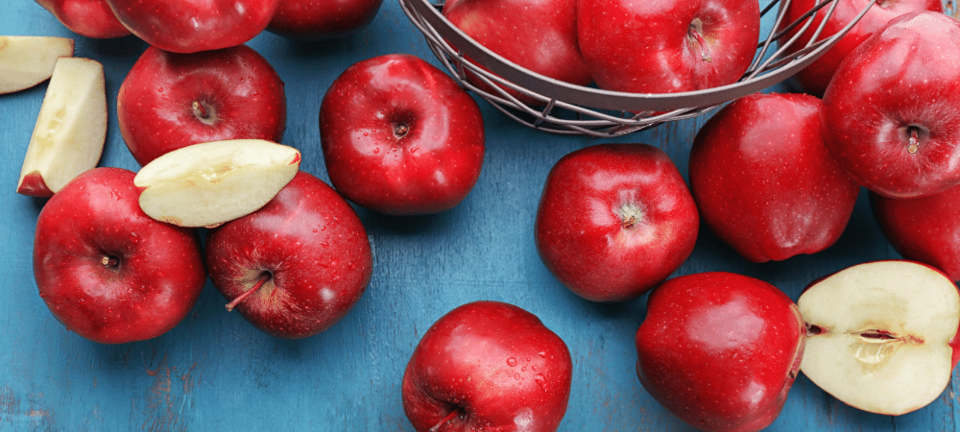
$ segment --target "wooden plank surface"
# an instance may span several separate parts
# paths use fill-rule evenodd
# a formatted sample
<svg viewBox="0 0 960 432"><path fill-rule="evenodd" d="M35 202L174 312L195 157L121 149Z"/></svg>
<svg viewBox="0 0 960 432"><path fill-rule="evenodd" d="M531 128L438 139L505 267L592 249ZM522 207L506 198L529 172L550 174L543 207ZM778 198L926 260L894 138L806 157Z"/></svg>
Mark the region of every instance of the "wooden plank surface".
<svg viewBox="0 0 960 432"><path fill-rule="evenodd" d="M14 193L21 163L46 86L0 97L0 282L0 431L224 431L249 430L334 431L412 431L400 405L400 381L405 364L423 332L439 317L459 304L482 299L508 301L532 312L566 341L575 360L573 390L561 431L691 431L645 394L636 377L633 336L645 314L645 298L616 305L596 305L574 296L553 279L537 257L532 235L533 219L545 175L555 161L570 151L601 142L644 142L665 148L686 176L688 148L703 119L675 123L614 140L554 136L524 128L481 101L488 136L485 164L479 182L466 201L453 210L434 216L395 218L359 211L374 247L375 269L370 287L349 315L325 333L300 341L279 340L263 334L223 307L225 301L209 282L192 313L172 331L150 341L113 346L94 344L67 331L49 312L38 295L32 272L31 254L36 217L44 202ZM303 151L302 169L327 180L320 151L317 121L321 97L338 74L354 62L381 54L404 52L438 63L394 0L387 0L370 28L354 37L313 44L295 43L267 33L249 43L272 63L287 85L288 125L284 142ZM769 264L750 264L703 228L695 252L676 274L721 270L746 274L771 282L796 300L802 288L816 277L867 260L896 257L874 224L865 194L861 194L854 216L839 244L822 253ZM866 414L841 404L800 376L779 419L768 430L777 431L956 431L957 376L937 402L917 412L897 418ZM119 85L146 45L135 38L100 41L75 36L30 0L0 0L0 34L77 37L77 55L97 59L105 65L111 128L101 165L137 169L117 130L115 104Z"/></svg>

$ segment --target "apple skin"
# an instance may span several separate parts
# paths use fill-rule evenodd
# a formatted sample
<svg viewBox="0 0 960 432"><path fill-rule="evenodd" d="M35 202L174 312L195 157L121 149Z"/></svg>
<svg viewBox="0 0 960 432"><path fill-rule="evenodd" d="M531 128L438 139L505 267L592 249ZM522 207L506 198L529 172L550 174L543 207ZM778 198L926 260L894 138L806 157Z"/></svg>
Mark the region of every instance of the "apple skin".
<svg viewBox="0 0 960 432"><path fill-rule="evenodd" d="M485 150L484 121L476 101L451 78L434 66L415 56L403 54L389 54L358 62L346 69L331 85L321 103L319 124L323 156L331 183L344 197L362 207L387 215L414 215L438 213L452 208L464 200L479 178Z"/></svg>
<svg viewBox="0 0 960 432"><path fill-rule="evenodd" d="M723 108L707 121L698 133L691 148L689 164L690 187L704 223L720 238L751 262L781 261L799 254L814 254L834 244L843 232L853 212L860 188L831 156L822 139L820 115L821 101L813 96L798 94L753 94L737 100Z"/></svg>
<svg viewBox="0 0 960 432"><path fill-rule="evenodd" d="M48 11L66 27L73 32L86 37L102 39L116 38L130 35L131 33L115 16L105 0L34 0L38 4Z"/></svg>
<svg viewBox="0 0 960 432"><path fill-rule="evenodd" d="M122 83L117 96L118 127L130 151L141 166L166 153L192 144L231 139L262 139L279 143L282 139L286 125L286 99L283 82L272 66L256 51L244 44L225 49L192 54L171 53L155 47L148 47L134 65Z"/></svg>
<svg viewBox="0 0 960 432"><path fill-rule="evenodd" d="M698 233L699 217L696 205L679 171L665 152L645 144L598 144L569 153L557 162L547 176L535 219L534 236L538 252L544 264L557 279L577 295L594 302L619 302L638 297L666 278L682 264L693 251Z"/></svg>
<svg viewBox="0 0 960 432"><path fill-rule="evenodd" d="M577 85L585 86L592 82L589 70L580 52L577 40L576 9L577 0L452 0L444 3L442 14L454 25L478 43L517 65L550 78ZM466 76L475 85L493 94L498 94L472 73ZM529 105L541 105L545 104L509 89L510 94Z"/></svg>
<svg viewBox="0 0 960 432"><path fill-rule="evenodd" d="M206 280L199 237L196 231L155 221L142 212L138 204L139 191L133 184L134 173L124 169L103 167L86 171L70 182L44 205L38 217L33 254L34 275L40 294L54 316L70 330L89 340L106 344L117 344L151 339L169 331L185 318L198 299Z"/></svg>
<svg viewBox="0 0 960 432"><path fill-rule="evenodd" d="M316 41L344 37L358 32L368 27L376 16L384 0L280 0L278 7L266 30L272 33L288 38L306 41Z"/></svg>
<svg viewBox="0 0 960 432"><path fill-rule="evenodd" d="M955 282L960 281L960 244L957 240L960 236L960 186L956 186L944 192L927 197L912 199L899 199L887 198L874 193L869 194L871 207L876 221L881 230L896 251L905 259L921 262L938 269Z"/></svg>
<svg viewBox="0 0 960 432"><path fill-rule="evenodd" d="M256 212L231 221L209 231L205 251L211 281L227 300L232 301L252 290L263 276L269 278L260 288L237 303L236 310L255 327L275 337L287 339L305 338L326 330L347 314L366 289L372 274L372 252L365 229L352 207L329 186L311 174L301 171L268 204Z"/></svg>
<svg viewBox="0 0 960 432"><path fill-rule="evenodd" d="M402 382L401 393L404 411L416 431L500 431L549 432L556 431L567 409L572 377L572 361L566 344L534 315L514 305L492 301L477 301L457 307L436 321L422 337L406 367Z"/></svg>
<svg viewBox="0 0 960 432"><path fill-rule="evenodd" d="M960 110L960 69L954 66L960 63L960 22L938 12L914 12L899 16L853 50L841 64L826 90L821 111L825 142L833 155L853 179L875 193L894 198L907 198L934 195L960 183Z"/></svg>
<svg viewBox="0 0 960 432"><path fill-rule="evenodd" d="M922 10L943 12L943 3L939 0L880 0L872 6L860 20L837 43L809 65L798 72L795 77L807 93L817 96L822 96L830 79L848 53L894 18L906 13ZM833 13L822 31L818 40L823 40L839 32L865 8L871 0L839 0ZM783 20L784 25L794 22L816 5L817 0L791 0ZM788 50L794 52L807 44L822 21L827 8L816 16L810 26ZM799 27L790 30L780 41L788 40L796 35Z"/></svg>
<svg viewBox="0 0 960 432"><path fill-rule="evenodd" d="M673 93L715 87L736 82L747 69L755 55L760 29L759 3L752 1L728 0L673 0L653 2L626 0L577 0L577 27L579 46L591 74L601 89L638 93ZM709 58L708 62L700 46L705 46Z"/></svg>
<svg viewBox="0 0 960 432"><path fill-rule="evenodd" d="M668 280L650 292L647 315L636 334L638 376L645 390L668 410L692 426L707 432L738 432L759 431L777 419L798 372L803 354L806 330L797 307L791 299L773 285L750 277L724 272L710 272L682 276Z"/></svg>
<svg viewBox="0 0 960 432"><path fill-rule="evenodd" d="M242 44L252 39L266 29L278 6L280 0L236 0L225 2L198 2L183 0L105 0L121 23L135 35L149 44L164 50L179 53L191 53L226 48Z"/></svg>

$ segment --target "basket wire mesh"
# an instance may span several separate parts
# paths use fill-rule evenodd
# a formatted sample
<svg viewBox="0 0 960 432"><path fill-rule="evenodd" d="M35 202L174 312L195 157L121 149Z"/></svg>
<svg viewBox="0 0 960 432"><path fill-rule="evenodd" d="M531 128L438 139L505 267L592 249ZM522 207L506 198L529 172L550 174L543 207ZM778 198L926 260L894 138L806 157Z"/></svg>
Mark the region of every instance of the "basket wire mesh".
<svg viewBox="0 0 960 432"><path fill-rule="evenodd" d="M819 40L827 19L831 16L839 0L823 0L793 23L783 25L784 16L791 0L774 0L761 10L763 19L773 18L772 30L758 44L756 55L749 68L737 82L724 86L694 91L665 94L647 94L620 92L571 84L546 77L519 66L482 46L450 23L441 13L443 3L432 3L428 0L399 0L403 10L413 24L423 35L430 49L441 63L464 88L477 94L507 116L531 128L559 134L586 135L596 137L616 137L647 129L665 122L694 118L713 110L727 102L768 88L785 80L814 61L841 39L878 0L871 0L850 23L837 33ZM814 14L825 14L809 43L798 49L791 49L801 35L812 26ZM528 106L509 93L508 89L540 102L543 108ZM956 12L955 0L949 0L945 7L950 14ZM467 80L469 74L487 87L481 88ZM793 38L785 39L786 32L799 27Z"/></svg>

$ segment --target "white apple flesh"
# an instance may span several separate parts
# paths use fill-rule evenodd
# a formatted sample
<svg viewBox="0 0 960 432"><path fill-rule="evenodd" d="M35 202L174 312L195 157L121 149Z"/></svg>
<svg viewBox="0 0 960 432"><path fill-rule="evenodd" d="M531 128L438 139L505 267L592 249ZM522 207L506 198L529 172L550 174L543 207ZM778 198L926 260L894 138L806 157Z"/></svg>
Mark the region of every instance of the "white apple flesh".
<svg viewBox="0 0 960 432"><path fill-rule="evenodd" d="M96 167L102 154L107 132L107 106L103 66L97 61L85 58L65 57L58 60L51 76L25 156L17 187L17 193L31 196L46 197L52 196L71 180L83 172Z"/></svg>
<svg viewBox="0 0 960 432"><path fill-rule="evenodd" d="M256 139L238 139L195 144L165 154L147 164L137 174L133 183L142 190L139 202L142 210L154 219L184 227L213 227L251 213L266 205L298 173L301 157L299 151L291 147L269 141Z"/></svg>
<svg viewBox="0 0 960 432"><path fill-rule="evenodd" d="M799 297L798 306L809 330L801 370L816 385L846 404L865 411L887 415L900 415L922 408L940 396L948 384L955 361L955 339L960 323L960 294L955 284L941 272L931 267L910 261L890 260L856 265L815 282Z"/></svg>
<svg viewBox="0 0 960 432"><path fill-rule="evenodd" d="M72 57L75 47L75 42L72 38L39 36L0 36L0 94L15 92L30 88L50 78L58 59L62 57Z"/></svg>

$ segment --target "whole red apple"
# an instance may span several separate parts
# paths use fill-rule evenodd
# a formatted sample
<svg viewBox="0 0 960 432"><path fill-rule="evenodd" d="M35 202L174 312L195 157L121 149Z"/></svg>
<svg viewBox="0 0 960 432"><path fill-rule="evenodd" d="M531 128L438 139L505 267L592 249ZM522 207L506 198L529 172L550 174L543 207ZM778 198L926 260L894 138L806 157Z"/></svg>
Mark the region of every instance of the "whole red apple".
<svg viewBox="0 0 960 432"><path fill-rule="evenodd" d="M819 96L823 94L829 81L845 56L871 35L883 27L892 19L909 12L924 10L943 12L942 0L879 0L871 6L865 14L837 43L809 65L798 72L795 76L806 92ZM832 14L820 34L818 40L823 40L837 33L857 17L871 0L838 0ZM814 8L818 0L792 0L787 7L782 23L786 25L801 19L803 15ZM828 6L815 16L810 25L788 49L793 53L805 46L810 40L825 16ZM778 41L784 42L794 37L801 27L795 27Z"/></svg>
<svg viewBox="0 0 960 432"><path fill-rule="evenodd" d="M715 114L698 132L690 151L689 172L691 190L705 224L720 238L752 262L780 261L801 254L812 254L823 250L835 243L843 232L852 214L860 188L830 155L822 137L820 115L821 101L813 96L798 94L754 94L734 101Z"/></svg>
<svg viewBox="0 0 960 432"><path fill-rule="evenodd" d="M556 431L566 411L572 379L572 361L566 344L534 315L514 305L491 301L478 301L457 307L436 321L422 337L406 367L401 388L403 409L417 432L468 431L503 431L548 432Z"/></svg>
<svg viewBox="0 0 960 432"><path fill-rule="evenodd" d="M826 90L821 111L825 141L832 154L851 176L869 190L888 197L904 198L934 195L960 183L960 109L960 67L960 22L938 12L914 12L898 17L853 50L841 64Z"/></svg>
<svg viewBox="0 0 960 432"><path fill-rule="evenodd" d="M759 2L735 0L668 0L655 2L626 0L577 0L577 27L579 46L591 74L601 89L639 93L674 93L715 87L735 82L742 76L752 61L756 52L760 29Z"/></svg>
<svg viewBox="0 0 960 432"><path fill-rule="evenodd" d="M115 344L152 339L175 327L189 312L197 301L206 280L199 239L195 231L156 221L142 212L138 203L140 193L133 181L134 173L121 168L95 168L79 175L51 198L43 207L38 217L33 254L34 273L39 293L55 317L68 329L87 339L100 343Z"/></svg>
<svg viewBox="0 0 960 432"><path fill-rule="evenodd" d="M533 72L561 81L578 85L586 85L593 81L578 47L576 17L576 0L452 0L444 3L442 13L450 22L478 43L506 59ZM511 90L512 95L527 104L543 104ZM467 74L474 85L491 92L488 86L472 74Z"/></svg>
<svg viewBox="0 0 960 432"><path fill-rule="evenodd" d="M360 31L368 27L376 16L384 0L280 0L278 7L266 30L279 35L294 39L310 41L323 40L346 36Z"/></svg>
<svg viewBox="0 0 960 432"><path fill-rule="evenodd" d="M895 249L903 258L920 262L933 266L946 274L952 281L960 281L960 244L957 240L960 236L960 186L956 186L941 193L926 197L911 199L897 199L884 197L874 193L870 193L870 201L875 219L884 235Z"/></svg>
<svg viewBox="0 0 960 432"><path fill-rule="evenodd" d="M328 185L313 175L300 171L268 204L256 212L224 224L209 231L205 249L210 277L214 285L229 301L228 310L235 308L247 321L266 333L280 338L293 339L308 337L324 331L341 319L360 298L369 282L372 274L372 252L364 227L351 206Z"/></svg>
<svg viewBox="0 0 960 432"><path fill-rule="evenodd" d="M215 1L165 0L105 0L121 23L135 35L151 45L167 51L182 53L189 53L226 48L242 44L250 40L265 30L277 8L280 0L234 0L225 2Z"/></svg>
<svg viewBox="0 0 960 432"><path fill-rule="evenodd" d="M747 432L758 431L770 425L778 416L800 368L804 347L806 328L795 303L776 287L754 278L725 272L710 272L682 276L668 280L653 290L648 299L648 312L636 335L638 357L637 372L644 389L668 410L695 428L708 432Z"/></svg>
<svg viewBox="0 0 960 432"><path fill-rule="evenodd" d="M120 23L108 5L105 0L34 0L41 6L48 11L66 27L70 30L82 36L101 39L114 38L130 35L130 31Z"/></svg>
<svg viewBox="0 0 960 432"><path fill-rule="evenodd" d="M645 144L601 144L584 148L568 154L557 162L548 174L535 219L534 239L541 259L555 277L577 295L592 301L603 302L624 301L638 297L666 278L684 262L692 252L697 239L699 220L696 205L679 171L665 152Z"/></svg>
<svg viewBox="0 0 960 432"><path fill-rule="evenodd" d="M331 85L321 103L319 125L323 156L332 185L346 198L362 207L384 214L397 215L432 214L453 208L465 198L478 180L484 158L485 142L483 119L477 103L450 77L431 64L415 56L403 54L389 54L361 61L347 68Z"/></svg>
<svg viewBox="0 0 960 432"><path fill-rule="evenodd" d="M190 54L171 53L154 47L147 48L131 69L121 85L117 98L118 126L127 145L137 162L143 165L168 152L191 144L230 139L263 139L280 143L286 126L286 100L283 82L274 69L259 53L244 44L226 49Z"/></svg>

